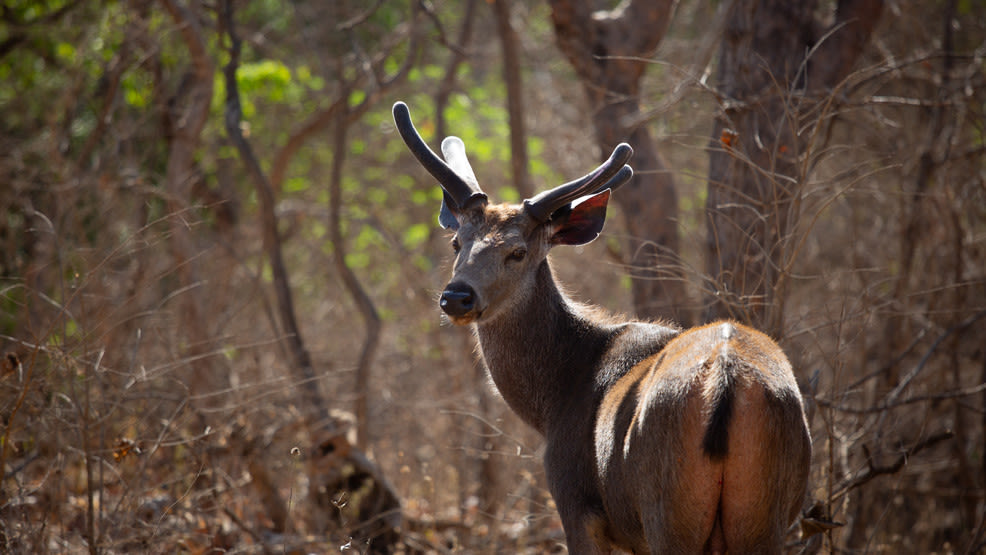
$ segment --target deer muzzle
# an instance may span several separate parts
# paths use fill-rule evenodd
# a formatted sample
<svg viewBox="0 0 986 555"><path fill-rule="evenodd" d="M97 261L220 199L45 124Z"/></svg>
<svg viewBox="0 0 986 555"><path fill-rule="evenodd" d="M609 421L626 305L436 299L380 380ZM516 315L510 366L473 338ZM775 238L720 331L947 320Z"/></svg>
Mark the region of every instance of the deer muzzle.
<svg viewBox="0 0 986 555"><path fill-rule="evenodd" d="M473 314L476 308L476 301L477 297L472 287L466 284L458 282L451 282L445 289L440 298L439 304L443 311L456 323L467 323L475 318L479 314Z"/></svg>

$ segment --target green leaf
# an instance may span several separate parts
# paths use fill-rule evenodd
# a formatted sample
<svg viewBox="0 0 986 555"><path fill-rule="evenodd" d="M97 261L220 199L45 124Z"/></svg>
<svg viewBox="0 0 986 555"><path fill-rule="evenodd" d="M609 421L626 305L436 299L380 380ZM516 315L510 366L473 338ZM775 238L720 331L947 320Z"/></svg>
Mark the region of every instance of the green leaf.
<svg viewBox="0 0 986 555"><path fill-rule="evenodd" d="M152 86L147 75L140 71L130 71L125 74L121 82L124 94L124 99L127 104L136 108L145 108L149 105L152 94Z"/></svg>
<svg viewBox="0 0 986 555"><path fill-rule="evenodd" d="M436 186L431 191L423 190L416 190L411 195L411 201L417 205L436 205L441 199L440 189Z"/></svg>
<svg viewBox="0 0 986 555"><path fill-rule="evenodd" d="M55 48L55 55L60 59L69 63L74 62L76 53L75 47L71 44L63 42L59 42Z"/></svg>
<svg viewBox="0 0 986 555"><path fill-rule="evenodd" d="M426 242L430 234L431 226L428 224L422 223L418 223L410 226L404 231L402 239L403 244L409 249L416 249Z"/></svg>
<svg viewBox="0 0 986 555"><path fill-rule="evenodd" d="M283 102L292 96L296 96L293 84L291 72L286 65L278 61L272 60L262 60L262 61L242 64L237 70L237 83L243 98L243 106L244 116L247 114L251 96L274 102Z"/></svg>
<svg viewBox="0 0 986 555"><path fill-rule="evenodd" d="M348 101L350 106L357 106L363 102L366 98L366 94L363 90L358 90L352 92L349 97Z"/></svg>
<svg viewBox="0 0 986 555"><path fill-rule="evenodd" d="M310 187L310 183L308 179L304 177L290 177L285 179L283 187L285 193L295 193L305 191Z"/></svg>
<svg viewBox="0 0 986 555"><path fill-rule="evenodd" d="M370 261L370 257L368 253L359 251L348 253L345 257L345 264L350 268L355 270L364 269L369 266Z"/></svg>

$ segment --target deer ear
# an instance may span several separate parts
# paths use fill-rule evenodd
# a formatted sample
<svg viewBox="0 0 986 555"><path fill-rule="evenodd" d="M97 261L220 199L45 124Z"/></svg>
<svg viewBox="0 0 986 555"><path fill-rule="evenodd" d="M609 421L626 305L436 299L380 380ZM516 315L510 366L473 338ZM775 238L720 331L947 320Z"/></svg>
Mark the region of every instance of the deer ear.
<svg viewBox="0 0 986 555"><path fill-rule="evenodd" d="M444 229L456 231L459 227L459 224L455 213L451 207L454 206L454 202L449 198L447 193L443 191L443 200L441 206L439 217L439 223Z"/></svg>
<svg viewBox="0 0 986 555"><path fill-rule="evenodd" d="M607 206L611 191L607 189L594 195L580 199L556 211L551 217L551 244L579 245L589 243L598 236L604 225Z"/></svg>

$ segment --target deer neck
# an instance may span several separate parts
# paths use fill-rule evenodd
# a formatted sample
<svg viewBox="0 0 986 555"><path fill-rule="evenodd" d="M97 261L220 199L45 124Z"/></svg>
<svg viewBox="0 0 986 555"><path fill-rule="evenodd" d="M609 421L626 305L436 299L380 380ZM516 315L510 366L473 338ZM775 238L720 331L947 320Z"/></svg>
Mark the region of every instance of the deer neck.
<svg viewBox="0 0 986 555"><path fill-rule="evenodd" d="M572 399L585 399L584 395L590 395L595 381L594 369L602 356L613 332L595 323L585 314L586 308L567 299L555 282L548 262L544 260L537 270L534 287L530 288L528 297L491 321L477 324L476 331L484 361L498 390L510 407L527 423L543 434L551 425L554 415L560 414Z"/></svg>

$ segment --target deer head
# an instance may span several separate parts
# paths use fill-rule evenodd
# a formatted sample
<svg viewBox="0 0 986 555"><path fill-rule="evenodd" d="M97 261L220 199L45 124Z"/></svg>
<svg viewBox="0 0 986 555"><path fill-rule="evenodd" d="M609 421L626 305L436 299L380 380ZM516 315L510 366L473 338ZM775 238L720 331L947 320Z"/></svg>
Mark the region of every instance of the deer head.
<svg viewBox="0 0 986 555"><path fill-rule="evenodd" d="M632 169L624 163L632 156L632 148L624 143L617 146L608 160L592 172L578 179L543 192L518 204L492 204L480 187L466 155L464 143L457 137L447 137L441 144L444 161L430 149L413 126L407 106L399 101L393 108L395 121L402 138L418 160L438 181L444 192L439 221L444 228L456 231L451 245L456 254L452 278L441 295L440 306L455 324L491 321L523 300L523 295L530 294L537 268L544 262L550 249L556 245L580 245L594 240L603 228L610 192L632 178Z"/></svg>

